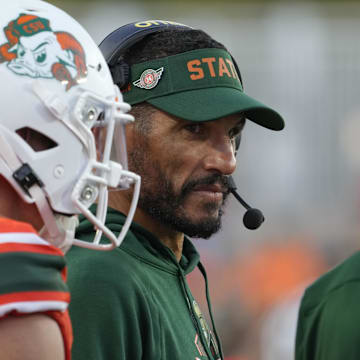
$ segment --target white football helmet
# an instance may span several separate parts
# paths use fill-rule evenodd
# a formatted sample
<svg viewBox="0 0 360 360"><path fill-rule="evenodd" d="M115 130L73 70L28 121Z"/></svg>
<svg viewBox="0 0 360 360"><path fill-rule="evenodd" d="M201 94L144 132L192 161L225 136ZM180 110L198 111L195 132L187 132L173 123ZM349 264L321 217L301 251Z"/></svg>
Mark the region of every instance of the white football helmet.
<svg viewBox="0 0 360 360"><path fill-rule="evenodd" d="M124 126L134 118L126 113L131 107L123 102L121 93L113 83L109 69L98 47L81 25L66 13L54 6L39 0L12 0L2 7L0 14L0 173L16 190L26 203L36 203L45 225L43 235L51 242L65 251L73 244L89 248L108 250L118 246L123 239L131 223L136 207L139 194L140 177L127 170L125 140L120 144L124 160L122 164L110 160L114 131L118 132L118 139L124 139ZM107 188L125 189L134 184L134 194L127 220L118 238L104 225L107 207ZM98 231L98 235L103 232L110 240L110 244L89 243L74 239L74 231L77 223L71 215L83 213ZM99 161L92 127L99 127L99 131L104 131L105 142ZM98 204L97 214L93 215L88 209L96 200Z"/></svg>

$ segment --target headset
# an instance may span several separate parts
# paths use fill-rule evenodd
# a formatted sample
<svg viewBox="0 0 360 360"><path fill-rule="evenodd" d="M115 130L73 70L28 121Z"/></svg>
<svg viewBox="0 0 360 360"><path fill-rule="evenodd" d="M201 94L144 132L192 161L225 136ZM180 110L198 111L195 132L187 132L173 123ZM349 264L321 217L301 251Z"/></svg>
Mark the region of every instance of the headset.
<svg viewBox="0 0 360 360"><path fill-rule="evenodd" d="M129 48L139 42L147 36L161 31L167 29L178 29L180 30L193 29L192 27L179 23L171 21L159 20L147 20L149 21L136 22L130 23L120 27L112 32L100 43L99 47L103 54L109 66L113 79L114 83L118 85L120 89L126 88L130 81L130 65L124 60L124 56ZM236 191L237 187L231 175L228 179L229 190L235 197L247 210L243 218L243 222L246 228L253 230L257 229L264 222L265 218L260 210L250 207L240 196ZM232 60L242 87L243 85L241 74L235 59L232 56ZM235 155L239 148L241 139L239 135L235 140Z"/></svg>

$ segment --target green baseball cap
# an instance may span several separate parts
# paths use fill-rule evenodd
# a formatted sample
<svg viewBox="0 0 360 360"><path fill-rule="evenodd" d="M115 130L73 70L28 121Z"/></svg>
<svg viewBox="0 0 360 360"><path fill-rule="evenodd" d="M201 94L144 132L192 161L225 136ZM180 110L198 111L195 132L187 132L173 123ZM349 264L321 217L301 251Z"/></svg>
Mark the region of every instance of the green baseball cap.
<svg viewBox="0 0 360 360"><path fill-rule="evenodd" d="M124 101L134 105L145 101L166 112L183 119L196 122L210 121L237 113L244 113L246 118L260 125L273 130L282 130L284 126L284 121L280 115L272 109L244 93L242 85L231 55L223 49L209 48L211 49L199 49L133 65L131 69L131 83L123 92Z"/></svg>

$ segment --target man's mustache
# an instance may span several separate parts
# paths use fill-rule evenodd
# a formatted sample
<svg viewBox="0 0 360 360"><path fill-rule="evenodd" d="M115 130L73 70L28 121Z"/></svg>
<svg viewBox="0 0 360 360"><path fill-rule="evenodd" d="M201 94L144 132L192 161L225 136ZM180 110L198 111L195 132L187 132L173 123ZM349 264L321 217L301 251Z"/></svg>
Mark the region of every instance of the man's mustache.
<svg viewBox="0 0 360 360"><path fill-rule="evenodd" d="M214 185L216 184L221 186L221 188L225 195L229 194L230 192L229 180L228 176L224 175L217 174L213 174L199 179L190 180L184 184L181 190L181 195L184 196L186 195L193 190L196 186L203 185Z"/></svg>

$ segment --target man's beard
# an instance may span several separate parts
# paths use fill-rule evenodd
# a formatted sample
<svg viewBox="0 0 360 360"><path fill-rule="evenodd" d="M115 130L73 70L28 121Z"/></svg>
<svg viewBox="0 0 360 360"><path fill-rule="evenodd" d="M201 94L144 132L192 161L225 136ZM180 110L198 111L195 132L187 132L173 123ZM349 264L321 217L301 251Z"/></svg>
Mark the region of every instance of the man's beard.
<svg viewBox="0 0 360 360"><path fill-rule="evenodd" d="M206 239L221 229L221 219L226 199L229 194L227 176L216 174L211 175L197 179L187 181L178 193L174 189L171 182L162 171L157 163L148 159L148 164L144 164L144 158L140 159L143 149L130 156L129 161L130 169L142 177L142 182L140 195L138 205L141 209L158 221L176 231L181 232L190 237L201 238ZM195 186L202 185L211 185L218 184L227 192L223 192L223 200L220 209L217 202L209 202L203 205L203 210L210 214L202 220L196 222L192 219L188 217L184 208L185 201ZM215 217L210 215L213 212L218 209L218 216ZM145 165L147 169L151 169L151 175L144 170ZM156 173L156 178L152 175Z"/></svg>

